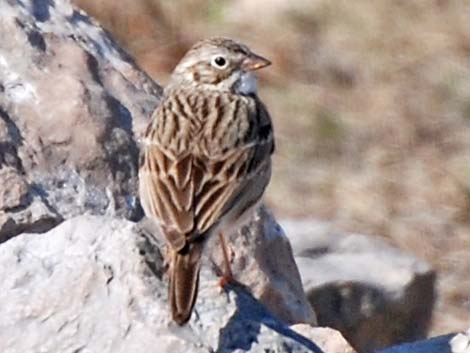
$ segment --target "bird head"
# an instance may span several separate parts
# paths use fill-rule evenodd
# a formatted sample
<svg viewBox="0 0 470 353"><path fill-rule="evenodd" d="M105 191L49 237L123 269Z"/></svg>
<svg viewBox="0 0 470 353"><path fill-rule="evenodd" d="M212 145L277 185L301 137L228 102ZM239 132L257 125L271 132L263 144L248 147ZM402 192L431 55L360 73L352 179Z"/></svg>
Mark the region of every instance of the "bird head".
<svg viewBox="0 0 470 353"><path fill-rule="evenodd" d="M171 82L173 84L205 89L244 94L249 94L256 93L256 77L252 72L272 64L271 62L263 57L254 53L246 46L231 39L218 37L203 40L196 43L186 54L181 60L173 72Z"/></svg>

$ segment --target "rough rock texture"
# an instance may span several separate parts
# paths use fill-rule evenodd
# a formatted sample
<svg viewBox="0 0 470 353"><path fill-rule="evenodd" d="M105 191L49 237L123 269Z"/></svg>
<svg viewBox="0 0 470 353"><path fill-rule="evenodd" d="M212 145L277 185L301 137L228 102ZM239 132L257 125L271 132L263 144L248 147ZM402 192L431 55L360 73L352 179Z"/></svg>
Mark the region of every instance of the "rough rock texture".
<svg viewBox="0 0 470 353"><path fill-rule="evenodd" d="M214 263L206 256L201 275L200 291L192 318L186 326L178 327L170 319L166 298L167 289L159 238L149 237L147 233L130 221L102 216L81 216L64 222L45 234L21 234L0 246L0 304L0 349L1 353L32 352L163 352L322 352L314 343L294 331L270 314L247 290L240 286L229 286L222 290L219 286Z"/></svg>
<svg viewBox="0 0 470 353"><path fill-rule="evenodd" d="M315 311L320 326L328 326L339 330L358 352L370 352L402 342L412 341L424 337L430 324L435 294L434 290L435 274L428 264L398 250L378 239L355 234L346 235L333 231L330 225L306 220L305 222L282 222L283 226L291 242L307 296Z"/></svg>
<svg viewBox="0 0 470 353"><path fill-rule="evenodd" d="M291 329L314 342L325 352L344 353L357 353L344 338L340 332L330 328L324 327L313 327L309 325L303 324L297 324L292 326L291 325Z"/></svg>
<svg viewBox="0 0 470 353"><path fill-rule="evenodd" d="M63 220L79 214L113 214L132 219L139 218L141 211L135 198L138 151L136 140L157 102L161 89L138 69L101 28L81 12L75 9L66 1L38 0L9 0L0 2L0 183L3 188L0 194L0 242L22 232L41 232L49 229Z"/></svg>

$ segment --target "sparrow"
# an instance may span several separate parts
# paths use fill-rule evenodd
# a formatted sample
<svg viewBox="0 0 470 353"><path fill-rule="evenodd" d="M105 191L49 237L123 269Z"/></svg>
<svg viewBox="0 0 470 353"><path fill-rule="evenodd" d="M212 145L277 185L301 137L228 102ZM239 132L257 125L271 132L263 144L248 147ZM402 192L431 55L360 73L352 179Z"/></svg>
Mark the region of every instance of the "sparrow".
<svg viewBox="0 0 470 353"><path fill-rule="evenodd" d="M262 197L271 177L271 156L275 148L271 118L266 108L257 95L257 80L254 72L271 64L269 60L251 51L247 46L228 38L217 37L199 41L188 51L177 65L163 94L161 102L153 114L142 141L139 171L139 192L145 215L155 221L166 240L170 257L168 297L173 319L179 325L185 324L190 318L197 296L201 258L206 241L215 233L220 237L225 263L225 277L229 282L232 277L224 234L231 232L248 220Z"/></svg>

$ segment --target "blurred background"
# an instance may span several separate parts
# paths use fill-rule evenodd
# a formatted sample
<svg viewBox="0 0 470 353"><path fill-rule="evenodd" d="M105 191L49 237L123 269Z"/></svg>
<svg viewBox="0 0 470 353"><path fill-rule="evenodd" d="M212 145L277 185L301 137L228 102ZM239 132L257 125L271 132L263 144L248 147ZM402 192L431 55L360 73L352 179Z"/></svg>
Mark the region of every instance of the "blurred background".
<svg viewBox="0 0 470 353"><path fill-rule="evenodd" d="M438 299L430 336L463 329L470 323L470 2L455 0L297 0L293 1L267 0L210 1L206 0L167 1L157 0L74 0L77 4L97 19L159 84L165 85L172 69L188 48L199 38L223 35L239 39L258 53L272 60L274 65L260 72L260 96L266 102L274 121L277 144L272 182L267 193L267 202L278 218L313 218L329 221L344 230L384 237L400 248L430 262L438 271Z"/></svg>

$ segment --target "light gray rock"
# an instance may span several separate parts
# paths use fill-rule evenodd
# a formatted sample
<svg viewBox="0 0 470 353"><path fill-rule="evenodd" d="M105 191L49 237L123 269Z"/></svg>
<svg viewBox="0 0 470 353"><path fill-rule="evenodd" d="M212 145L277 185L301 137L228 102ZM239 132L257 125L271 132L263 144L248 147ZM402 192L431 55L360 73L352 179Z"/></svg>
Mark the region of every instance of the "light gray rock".
<svg viewBox="0 0 470 353"><path fill-rule="evenodd" d="M289 324L305 323L313 325L317 323L314 311L307 299L289 241L285 234L272 215L265 207L260 207L255 213L250 223L239 231L228 236L228 247L231 251L232 259L232 269L236 280L247 286L256 298L269 308L272 313L285 322ZM218 242L218 238L214 237L212 256L216 263L222 263L223 259L221 248Z"/></svg>
<svg viewBox="0 0 470 353"><path fill-rule="evenodd" d="M459 333L452 337L449 343L452 353L470 353L470 328L463 332Z"/></svg>
<svg viewBox="0 0 470 353"><path fill-rule="evenodd" d="M140 218L141 211L136 198L138 148L136 143L148 118L158 102L161 89L135 66L133 62L97 24L83 13L73 8L67 0L9 0L0 2L0 182L4 188L0 195L0 242L24 231L37 232L49 229L63 220L83 213L119 215L131 219Z"/></svg>
<svg viewBox="0 0 470 353"><path fill-rule="evenodd" d="M340 332L335 330L331 328L321 327L313 327L309 325L303 324L298 324L291 326L293 330L316 343L325 353L357 353L351 346L344 338Z"/></svg>
<svg viewBox="0 0 470 353"><path fill-rule="evenodd" d="M403 342L424 338L430 324L435 295L435 273L428 264L400 251L380 239L357 234L344 234L334 230L330 224L313 221L288 221L281 222L291 242L307 296L316 314L319 325L332 327L340 331L358 352L369 352Z"/></svg>
<svg viewBox="0 0 470 353"><path fill-rule="evenodd" d="M0 349L2 353L67 352L160 352L322 352L316 345L277 319L245 289L239 286L219 287L214 265L209 256L205 257L200 280L200 291L192 318L186 326L180 327L171 322L167 304L167 284L159 237L150 237L131 221L101 216L82 216L66 221L44 234L22 234L0 245L0 304Z"/></svg>

